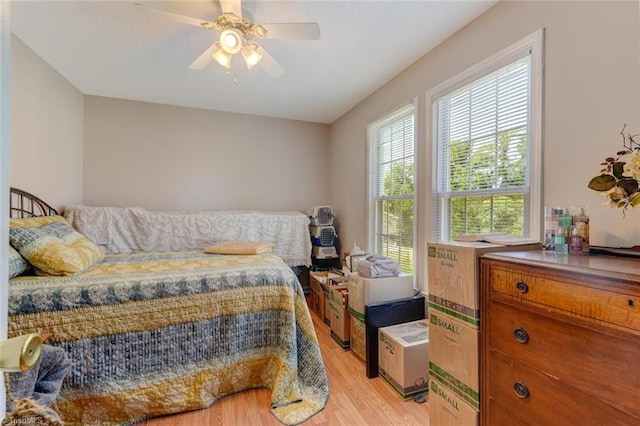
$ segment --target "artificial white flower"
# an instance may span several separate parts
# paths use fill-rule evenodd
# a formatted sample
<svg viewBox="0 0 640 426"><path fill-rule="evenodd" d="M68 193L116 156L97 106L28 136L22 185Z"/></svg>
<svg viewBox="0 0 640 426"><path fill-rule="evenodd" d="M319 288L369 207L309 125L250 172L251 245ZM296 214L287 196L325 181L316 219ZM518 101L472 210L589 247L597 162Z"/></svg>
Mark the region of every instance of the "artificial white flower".
<svg viewBox="0 0 640 426"><path fill-rule="evenodd" d="M587 186L591 189L597 192L608 200L602 205L623 209L623 217L628 208L632 209L640 205L640 142L635 140L640 134L633 135L624 133L626 124L620 133L623 139L623 149L617 152L616 157L610 156L606 158L601 164L600 174L592 178Z"/></svg>
<svg viewBox="0 0 640 426"><path fill-rule="evenodd" d="M640 181L640 152L637 151L628 159L623 168L623 176L628 177L634 178L636 180Z"/></svg>
<svg viewBox="0 0 640 426"><path fill-rule="evenodd" d="M622 188L618 187L615 187L609 190L601 192L600 195L605 197L608 199L601 205L615 207L619 207L619 202L623 201L627 196L626 192Z"/></svg>

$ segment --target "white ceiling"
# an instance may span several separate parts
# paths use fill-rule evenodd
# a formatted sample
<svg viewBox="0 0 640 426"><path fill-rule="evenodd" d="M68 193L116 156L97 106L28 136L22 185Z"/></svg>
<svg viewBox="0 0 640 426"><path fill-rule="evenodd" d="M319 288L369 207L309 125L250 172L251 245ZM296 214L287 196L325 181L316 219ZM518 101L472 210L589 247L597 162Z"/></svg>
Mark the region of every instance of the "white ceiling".
<svg viewBox="0 0 640 426"><path fill-rule="evenodd" d="M494 5L498 0L417 0L355 0L343 1L315 0L243 2L243 14L257 23L317 22L321 30L320 40L259 40L260 44L286 69L286 75L274 79L258 66L247 71L237 57L232 70L237 70L237 84L216 61L199 71L187 69L189 65L218 38L214 32L141 11L130 1L35 1L13 0L11 8L11 31L84 94L323 123L331 123L429 51ZM212 21L222 12L217 0L156 2L139 0L176 13Z"/></svg>

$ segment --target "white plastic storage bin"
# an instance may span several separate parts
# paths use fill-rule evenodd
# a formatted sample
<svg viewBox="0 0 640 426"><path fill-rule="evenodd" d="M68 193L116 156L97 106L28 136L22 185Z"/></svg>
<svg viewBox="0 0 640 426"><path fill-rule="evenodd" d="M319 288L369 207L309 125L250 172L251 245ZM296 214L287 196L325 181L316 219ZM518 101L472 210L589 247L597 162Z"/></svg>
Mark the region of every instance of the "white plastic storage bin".
<svg viewBox="0 0 640 426"><path fill-rule="evenodd" d="M337 235L334 226L310 226L309 228L313 245L318 246L325 247L334 246Z"/></svg>
<svg viewBox="0 0 640 426"><path fill-rule="evenodd" d="M316 206L310 207L307 211L307 215L311 221L310 226L329 226L333 224L333 220L334 216L331 206Z"/></svg>
<svg viewBox="0 0 640 426"><path fill-rule="evenodd" d="M317 246L312 247L312 255L317 259L326 259L330 258L334 259L339 257L338 256L336 248L332 246L325 247Z"/></svg>

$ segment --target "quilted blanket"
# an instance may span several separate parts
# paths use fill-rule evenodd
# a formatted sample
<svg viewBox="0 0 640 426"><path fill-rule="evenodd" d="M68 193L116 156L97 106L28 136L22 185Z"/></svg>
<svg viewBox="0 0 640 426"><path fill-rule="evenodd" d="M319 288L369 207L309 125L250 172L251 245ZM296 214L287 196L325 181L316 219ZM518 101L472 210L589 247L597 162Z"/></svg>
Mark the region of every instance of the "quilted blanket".
<svg viewBox="0 0 640 426"><path fill-rule="evenodd" d="M111 254L81 275L62 277L21 277L10 280L9 299L9 336L37 332L51 332L50 344L65 349L72 363L71 371L64 381L59 397L53 407L68 424L130 424L150 417L207 407L219 398L250 388L269 388L272 394L271 412L285 425L298 424L323 409L328 397L328 382L317 339L301 287L290 267L273 253L241 256L210 255L199 252Z"/></svg>
<svg viewBox="0 0 640 426"><path fill-rule="evenodd" d="M204 248L218 242L232 240L257 241L269 241L276 244L274 251L290 266L311 265L311 255L312 247L308 226L310 222L309 218L300 212L218 211L185 212L153 211L135 207L128 208L100 207L79 205L65 207L64 216L74 228L98 245L107 253L121 253L195 250Z"/></svg>

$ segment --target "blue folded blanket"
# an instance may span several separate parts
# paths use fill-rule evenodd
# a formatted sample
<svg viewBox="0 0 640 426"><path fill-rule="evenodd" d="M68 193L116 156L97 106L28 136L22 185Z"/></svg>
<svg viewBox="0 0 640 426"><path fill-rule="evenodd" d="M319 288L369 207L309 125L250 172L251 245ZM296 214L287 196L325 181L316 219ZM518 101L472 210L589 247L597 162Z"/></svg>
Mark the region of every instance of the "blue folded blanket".
<svg viewBox="0 0 640 426"><path fill-rule="evenodd" d="M50 407L56 400L65 377L71 368L71 363L65 351L61 348L48 345L42 345L42 351L38 360L30 370L23 372L12 372L7 374L9 393L6 408L10 418L22 418L25 414L21 412L26 407L28 412L32 414L38 410L44 419L59 420L58 414ZM24 406L25 400L31 403ZM38 419L33 423L42 423ZM51 422L48 424L56 424Z"/></svg>
<svg viewBox="0 0 640 426"><path fill-rule="evenodd" d="M369 278L379 278L399 276L401 271L398 262L392 259L376 254L371 254L358 262L358 272L361 276Z"/></svg>

